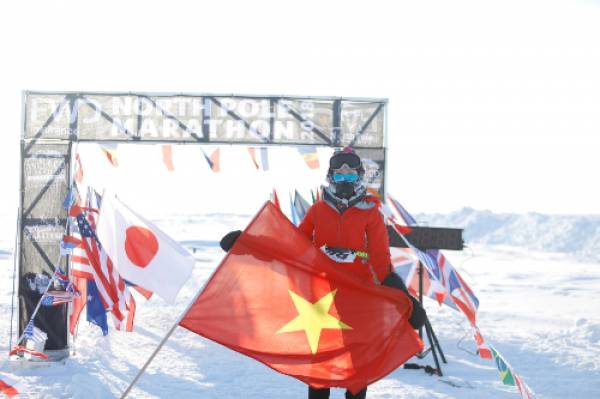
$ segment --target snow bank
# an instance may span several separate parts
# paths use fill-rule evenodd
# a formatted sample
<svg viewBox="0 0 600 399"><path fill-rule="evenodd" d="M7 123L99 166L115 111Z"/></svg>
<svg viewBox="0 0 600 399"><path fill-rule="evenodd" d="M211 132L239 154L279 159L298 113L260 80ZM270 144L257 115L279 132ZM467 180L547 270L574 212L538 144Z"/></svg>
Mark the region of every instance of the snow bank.
<svg viewBox="0 0 600 399"><path fill-rule="evenodd" d="M506 246L520 247L531 250L565 253L574 256L578 259L590 261L600 261L600 215L547 215L535 213L522 214L498 213L477 210L470 208L465 208L448 214L417 214L416 219L421 223L432 226L465 228L464 236L467 244L501 245Z"/></svg>

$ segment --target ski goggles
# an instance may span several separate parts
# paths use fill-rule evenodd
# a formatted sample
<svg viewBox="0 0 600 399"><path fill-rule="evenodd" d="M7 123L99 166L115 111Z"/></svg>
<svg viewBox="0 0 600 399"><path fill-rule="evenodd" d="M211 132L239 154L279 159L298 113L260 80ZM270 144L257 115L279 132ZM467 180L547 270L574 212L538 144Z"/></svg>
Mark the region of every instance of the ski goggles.
<svg viewBox="0 0 600 399"><path fill-rule="evenodd" d="M357 169L361 167L361 159L357 154L353 153L338 153L330 159L329 164L331 170L340 169L344 166L351 169Z"/></svg>
<svg viewBox="0 0 600 399"><path fill-rule="evenodd" d="M357 173L336 173L334 172L332 176L332 180L336 183L345 182L355 182L359 180L359 177Z"/></svg>

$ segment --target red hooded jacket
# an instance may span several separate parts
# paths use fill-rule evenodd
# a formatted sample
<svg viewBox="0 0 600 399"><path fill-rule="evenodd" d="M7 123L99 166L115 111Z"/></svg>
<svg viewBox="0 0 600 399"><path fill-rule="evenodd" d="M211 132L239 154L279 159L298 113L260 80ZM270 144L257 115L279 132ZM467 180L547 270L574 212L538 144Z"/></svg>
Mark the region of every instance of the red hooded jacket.
<svg viewBox="0 0 600 399"><path fill-rule="evenodd" d="M353 263L340 263L340 267L347 268L349 272L372 284L380 284L391 271L391 266L388 234L375 197L366 197L364 200L347 209L342 213L332 204L324 200L319 200L310 207L298 228L320 248L324 245L366 252L369 256L368 260L357 257Z"/></svg>

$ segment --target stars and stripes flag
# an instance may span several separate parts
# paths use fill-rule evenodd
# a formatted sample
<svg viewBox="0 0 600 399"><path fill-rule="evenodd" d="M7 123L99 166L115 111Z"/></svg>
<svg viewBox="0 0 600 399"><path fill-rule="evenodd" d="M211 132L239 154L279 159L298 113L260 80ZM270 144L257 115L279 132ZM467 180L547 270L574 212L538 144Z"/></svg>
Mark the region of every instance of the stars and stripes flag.
<svg viewBox="0 0 600 399"><path fill-rule="evenodd" d="M95 281L103 304L106 310L111 313L116 330L132 331L135 314L135 301L125 281L118 272L110 259L102 248L96 234L96 217L100 199L98 194L91 190L88 194L88 212L84 212L81 208L72 208L71 215L75 217L77 230L72 236L78 241L71 257L73 276Z"/></svg>
<svg viewBox="0 0 600 399"><path fill-rule="evenodd" d="M47 360L50 358L45 353L37 351L34 350L21 345L17 345L9 352L9 356L17 355L21 353L27 354L41 359L43 360Z"/></svg>
<svg viewBox="0 0 600 399"><path fill-rule="evenodd" d="M37 343L41 343L47 341L47 334L43 331L35 326L33 320L30 320L25 329L22 335L28 340Z"/></svg>
<svg viewBox="0 0 600 399"><path fill-rule="evenodd" d="M41 301L41 306L57 306L66 303L72 302L74 298L77 294L72 291L63 291L53 290L47 292L43 297Z"/></svg>
<svg viewBox="0 0 600 399"><path fill-rule="evenodd" d="M59 267L57 267L54 273L55 277L54 277L57 282L66 290L64 291L74 292L75 289L67 274Z"/></svg>

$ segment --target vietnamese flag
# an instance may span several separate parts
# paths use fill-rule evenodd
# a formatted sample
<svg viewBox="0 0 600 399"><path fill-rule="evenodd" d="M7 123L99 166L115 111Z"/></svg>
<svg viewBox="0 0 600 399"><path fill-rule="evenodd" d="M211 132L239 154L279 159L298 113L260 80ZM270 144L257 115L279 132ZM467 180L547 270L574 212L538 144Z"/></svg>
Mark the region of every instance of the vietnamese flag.
<svg viewBox="0 0 600 399"><path fill-rule="evenodd" d="M344 271L344 267L332 261L309 241L271 202L267 202L235 244L180 322L181 326L259 361L279 372L292 376L316 388L329 387L343 387L355 392L387 375L423 348L422 343L407 321L412 306L410 300L398 290L382 286L368 285Z"/></svg>

